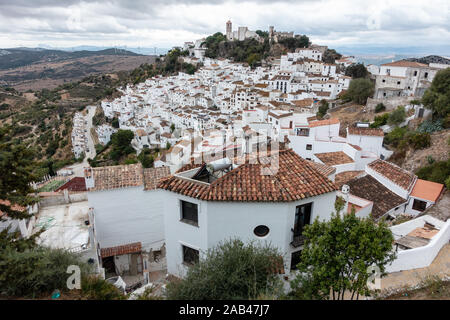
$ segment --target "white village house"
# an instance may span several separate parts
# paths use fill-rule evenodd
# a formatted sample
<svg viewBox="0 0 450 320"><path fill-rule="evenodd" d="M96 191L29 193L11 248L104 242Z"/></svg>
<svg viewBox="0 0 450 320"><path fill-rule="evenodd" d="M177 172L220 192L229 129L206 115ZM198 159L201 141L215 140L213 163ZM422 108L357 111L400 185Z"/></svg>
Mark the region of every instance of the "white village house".
<svg viewBox="0 0 450 320"><path fill-rule="evenodd" d="M158 186L160 197L164 199L164 222L168 273L178 276L183 276L188 266L196 261L208 250L222 241L232 238L239 238L244 241L269 242L280 249L283 254L284 268L283 273L289 274L290 270L297 265L302 244L302 229L316 218L328 220L334 208L336 189L333 182L320 173L313 164L303 159L291 150L281 150L278 155L271 155L273 161L278 161L278 169L273 169L272 174L262 176L261 171L265 165L270 165L271 158L261 158L258 163L245 163L238 166L225 158L190 170L178 172L169 178L161 181Z"/></svg>

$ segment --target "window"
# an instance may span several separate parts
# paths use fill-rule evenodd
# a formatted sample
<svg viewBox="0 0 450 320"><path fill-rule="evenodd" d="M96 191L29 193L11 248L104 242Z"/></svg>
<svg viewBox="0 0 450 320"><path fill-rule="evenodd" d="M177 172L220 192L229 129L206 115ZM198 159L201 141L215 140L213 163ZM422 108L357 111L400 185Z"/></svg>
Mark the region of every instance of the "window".
<svg viewBox="0 0 450 320"><path fill-rule="evenodd" d="M400 81L397 81L397 85L400 85Z"/></svg>
<svg viewBox="0 0 450 320"><path fill-rule="evenodd" d="M189 247L182 245L183 255L183 263L190 265L192 265L199 262L199 251Z"/></svg>
<svg viewBox="0 0 450 320"><path fill-rule="evenodd" d="M299 251L293 252L291 256L291 270L297 270L297 264L301 262L301 255L302 251L300 249Z"/></svg>
<svg viewBox="0 0 450 320"><path fill-rule="evenodd" d="M181 201L181 221L192 224L198 226L198 205L196 204L184 201Z"/></svg>
<svg viewBox="0 0 450 320"><path fill-rule="evenodd" d="M425 72L424 78L428 78L428 72Z"/></svg>
<svg viewBox="0 0 450 320"><path fill-rule="evenodd" d="M309 136L309 128L298 128L297 131L297 136Z"/></svg>
<svg viewBox="0 0 450 320"><path fill-rule="evenodd" d="M295 220L293 232L294 232L294 236L301 236L305 225L309 225L310 224L312 203L307 203L309 204L300 205L296 207Z"/></svg>
<svg viewBox="0 0 450 320"><path fill-rule="evenodd" d="M424 211L426 208L426 202L421 200L415 199L414 200L412 209L415 210L420 211Z"/></svg>
<svg viewBox="0 0 450 320"><path fill-rule="evenodd" d="M267 235L268 234L270 230L267 226L263 225L258 225L254 230L254 234L259 237L263 237Z"/></svg>
<svg viewBox="0 0 450 320"><path fill-rule="evenodd" d="M312 150L312 144L307 144L306 146L306 150Z"/></svg>
<svg viewBox="0 0 450 320"><path fill-rule="evenodd" d="M417 76L417 73L419 72L415 71L414 72L414 76Z"/></svg>

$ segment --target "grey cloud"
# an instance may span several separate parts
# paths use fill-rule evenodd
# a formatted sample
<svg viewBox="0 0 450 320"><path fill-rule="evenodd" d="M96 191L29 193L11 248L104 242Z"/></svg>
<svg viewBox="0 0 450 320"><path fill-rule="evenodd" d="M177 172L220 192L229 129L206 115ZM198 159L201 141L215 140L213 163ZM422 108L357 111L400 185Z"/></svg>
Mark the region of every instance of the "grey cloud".
<svg viewBox="0 0 450 320"><path fill-rule="evenodd" d="M188 34L198 37L219 31L224 32L224 23L228 18L232 18L234 25L247 24L245 15L241 15L241 8L248 4L274 6L284 9L253 12L248 13L248 26L252 29L267 29L269 25L274 25L277 30L290 31L301 34L306 34L312 38L334 41L341 39L348 39L357 43L380 43L387 40L395 43L395 36L402 42L414 44L420 39L424 39L424 30L435 29L443 42L449 42L449 17L438 13L446 11L446 6L436 14L424 4L418 4L414 8L393 5L387 9L377 8L376 13L360 10L361 12L352 11L354 1L347 0L349 10L334 13L327 4L334 4L333 0L279 1L275 0L249 1L244 3L236 1L204 0L139 0L135 1L115 0L37 0L33 1L19 0L0 0L0 38L21 39L29 40L35 38L37 43L48 41L56 41L66 34L65 41L107 41L114 40L128 42L151 41L162 38L158 33L167 35L166 43L179 46L180 34ZM208 13L180 14L181 10L192 5L200 5L211 6L217 17L211 18ZM311 8L303 5L319 6L324 11L292 12L289 8L289 3L294 7ZM241 19L221 15L221 9L234 8L225 12L235 12ZM76 17L79 10L80 18ZM173 11L167 12L168 8Z"/></svg>

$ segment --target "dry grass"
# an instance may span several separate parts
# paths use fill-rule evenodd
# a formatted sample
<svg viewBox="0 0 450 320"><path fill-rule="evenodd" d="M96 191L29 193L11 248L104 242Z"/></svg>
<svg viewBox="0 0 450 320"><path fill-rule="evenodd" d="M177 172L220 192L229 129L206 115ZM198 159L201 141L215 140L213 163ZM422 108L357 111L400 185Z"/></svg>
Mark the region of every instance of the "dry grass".
<svg viewBox="0 0 450 320"><path fill-rule="evenodd" d="M450 281L446 280L442 280L436 276L429 276L423 280L420 284L421 288L417 289L406 289L403 291L395 294L384 299L387 300L450 300Z"/></svg>

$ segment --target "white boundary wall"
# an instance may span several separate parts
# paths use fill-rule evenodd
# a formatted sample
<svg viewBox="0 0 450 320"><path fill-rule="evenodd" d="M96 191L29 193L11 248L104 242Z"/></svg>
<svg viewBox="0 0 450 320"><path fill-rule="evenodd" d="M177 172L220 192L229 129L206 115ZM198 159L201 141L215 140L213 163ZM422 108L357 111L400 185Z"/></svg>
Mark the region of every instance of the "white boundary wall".
<svg viewBox="0 0 450 320"><path fill-rule="evenodd" d="M426 246L407 250L399 251L397 254L397 258L385 269L389 273L426 267L431 264L443 246L449 242L450 238L450 219L444 223L441 221L429 216L423 216L418 218L390 228L396 239L408 233L414 229L423 226L425 222L428 222L440 227L440 231L436 234Z"/></svg>

